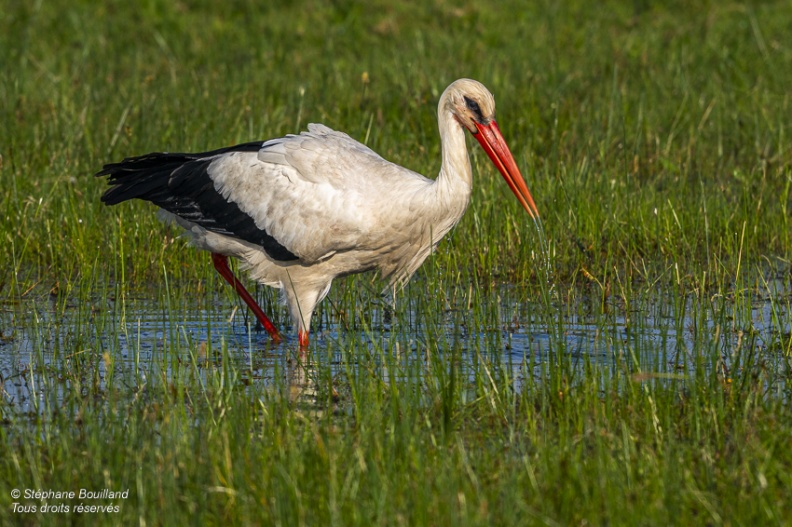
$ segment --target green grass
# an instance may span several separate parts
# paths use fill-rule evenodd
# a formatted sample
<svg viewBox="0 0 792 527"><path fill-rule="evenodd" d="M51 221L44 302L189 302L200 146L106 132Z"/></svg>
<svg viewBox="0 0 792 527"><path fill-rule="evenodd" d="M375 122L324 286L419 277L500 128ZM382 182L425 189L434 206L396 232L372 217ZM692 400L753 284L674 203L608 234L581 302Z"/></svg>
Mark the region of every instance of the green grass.
<svg viewBox="0 0 792 527"><path fill-rule="evenodd" d="M0 3L0 238L7 249L0 254L0 452L0 524L39 524L530 525L791 524L792 367L791 137L792 9L784 3L508 2L495 4L303 2L279 9L248 2L68 2ZM106 162L152 151L202 150L295 132L316 121L344 131L396 162L432 177L440 167L435 104L446 84L463 75L483 81L497 97L499 122L541 211L550 256L548 266L536 231L477 146L471 145L476 185L470 211L390 307L370 275L340 280L317 312L310 364L299 370L292 343L272 349L263 335L245 332L250 316L239 304L208 262L157 221L152 207L138 202L107 209L98 202L105 183L90 177ZM11 489L130 489L117 514L12 513ZM289 324L271 291L257 291L278 326Z"/></svg>

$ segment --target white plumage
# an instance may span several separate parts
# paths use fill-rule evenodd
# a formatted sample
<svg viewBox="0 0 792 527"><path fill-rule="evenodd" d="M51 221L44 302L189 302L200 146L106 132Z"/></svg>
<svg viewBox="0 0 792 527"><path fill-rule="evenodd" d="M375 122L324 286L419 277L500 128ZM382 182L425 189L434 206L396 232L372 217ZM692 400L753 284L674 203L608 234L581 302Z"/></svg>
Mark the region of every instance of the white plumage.
<svg viewBox="0 0 792 527"><path fill-rule="evenodd" d="M466 127L478 139L530 216L539 216L533 200L494 120L494 99L484 86L474 80L462 79L450 84L439 100L438 115L443 163L435 181L392 163L345 134L319 124L310 124L306 132L260 143L250 143L199 154L150 154L107 165L96 175L108 175L111 187L101 198L110 205L138 197L161 206L164 216L184 227L197 247L212 252L217 269L236 289L276 340L278 332L228 269L224 256L238 257L253 280L282 289L302 347L307 346L311 314L327 293L334 278L375 269L394 286L406 282L444 235L459 221L471 198L472 176L464 135Z"/></svg>

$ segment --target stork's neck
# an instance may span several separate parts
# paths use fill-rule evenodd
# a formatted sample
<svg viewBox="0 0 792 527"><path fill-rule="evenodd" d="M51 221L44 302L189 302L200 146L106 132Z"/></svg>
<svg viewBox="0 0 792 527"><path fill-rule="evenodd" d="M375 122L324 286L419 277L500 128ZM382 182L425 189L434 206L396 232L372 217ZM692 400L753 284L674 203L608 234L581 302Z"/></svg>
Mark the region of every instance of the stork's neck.
<svg viewBox="0 0 792 527"><path fill-rule="evenodd" d="M449 109L440 101L438 122L441 142L442 163L439 174L435 182L437 197L443 205L452 209L458 215L455 219L454 224L461 216L469 202L472 189L472 171L466 144L465 131Z"/></svg>

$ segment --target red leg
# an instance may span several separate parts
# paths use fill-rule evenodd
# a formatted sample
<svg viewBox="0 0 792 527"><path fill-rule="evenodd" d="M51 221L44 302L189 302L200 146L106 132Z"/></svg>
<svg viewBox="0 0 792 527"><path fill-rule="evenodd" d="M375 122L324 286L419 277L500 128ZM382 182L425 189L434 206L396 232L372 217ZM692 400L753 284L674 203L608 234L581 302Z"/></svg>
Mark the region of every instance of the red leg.
<svg viewBox="0 0 792 527"><path fill-rule="evenodd" d="M309 342L309 338L308 333L301 329L299 330L298 331L298 337L299 345L300 349L304 349L308 348Z"/></svg>
<svg viewBox="0 0 792 527"><path fill-rule="evenodd" d="M228 283L232 285L237 293L248 306L275 342L280 342L282 338L277 329L263 311L244 287L242 283L237 280L228 266L227 256L217 253L212 253L212 259L215 268L218 272Z"/></svg>

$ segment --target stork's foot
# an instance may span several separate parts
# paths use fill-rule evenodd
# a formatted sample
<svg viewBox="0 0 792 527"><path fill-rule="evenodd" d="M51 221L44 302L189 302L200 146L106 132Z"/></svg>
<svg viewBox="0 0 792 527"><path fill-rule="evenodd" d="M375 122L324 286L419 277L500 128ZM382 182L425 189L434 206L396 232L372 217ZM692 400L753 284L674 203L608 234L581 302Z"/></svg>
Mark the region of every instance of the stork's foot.
<svg viewBox="0 0 792 527"><path fill-rule="evenodd" d="M279 343L283 340L278 330L255 301L242 284L234 275L228 266L228 257L218 253L212 253L212 258L215 268L218 272L228 283L232 285L237 293L248 306L251 310L275 343ZM307 335L306 337L306 346L307 344Z"/></svg>

